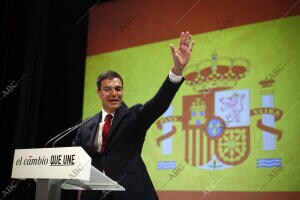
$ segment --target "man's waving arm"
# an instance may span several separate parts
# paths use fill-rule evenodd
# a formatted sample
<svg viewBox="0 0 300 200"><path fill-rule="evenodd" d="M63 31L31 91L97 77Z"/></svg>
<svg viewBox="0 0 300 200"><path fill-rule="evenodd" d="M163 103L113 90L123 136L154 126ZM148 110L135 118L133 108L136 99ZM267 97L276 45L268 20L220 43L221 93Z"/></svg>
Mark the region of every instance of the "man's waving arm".
<svg viewBox="0 0 300 200"><path fill-rule="evenodd" d="M142 108L140 115L142 122L140 123L146 123L147 129L158 117L162 115L169 106L176 93L180 86L183 81L183 70L188 63L194 45L194 41L191 41L191 34L187 31L186 33L182 32L180 38L179 44L177 49L175 49L174 45L170 44L171 51L173 59L173 66L172 66L169 74L169 78L167 78L154 97L147 102Z"/></svg>

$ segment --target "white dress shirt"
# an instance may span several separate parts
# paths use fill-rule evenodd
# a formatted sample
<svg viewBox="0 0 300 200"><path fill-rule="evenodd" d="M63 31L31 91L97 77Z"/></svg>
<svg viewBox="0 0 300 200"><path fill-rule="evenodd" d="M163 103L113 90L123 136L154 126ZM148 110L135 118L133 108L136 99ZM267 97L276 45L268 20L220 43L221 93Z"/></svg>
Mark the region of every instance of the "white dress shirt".
<svg viewBox="0 0 300 200"><path fill-rule="evenodd" d="M96 151L100 152L101 151L102 141L102 132L105 121L104 121L106 116L109 114L103 110L105 109L102 108L102 112L101 121L100 120L99 125L98 127L96 136L94 144L94 146L96 150ZM115 117L114 116L114 113L111 113L112 117ZM111 123L112 123L113 118L112 118Z"/></svg>

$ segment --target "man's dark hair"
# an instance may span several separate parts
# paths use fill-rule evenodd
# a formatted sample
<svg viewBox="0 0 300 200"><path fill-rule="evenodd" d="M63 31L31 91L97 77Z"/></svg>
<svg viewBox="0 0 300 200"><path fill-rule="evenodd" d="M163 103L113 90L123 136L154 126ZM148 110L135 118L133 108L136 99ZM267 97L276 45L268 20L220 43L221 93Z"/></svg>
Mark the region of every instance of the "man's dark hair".
<svg viewBox="0 0 300 200"><path fill-rule="evenodd" d="M97 87L100 91L101 87L101 82L105 79L113 80L111 79L115 78L119 78L121 81L123 87L123 80L121 76L117 72L109 70L110 71L106 71L100 74L98 77L96 84L97 84Z"/></svg>

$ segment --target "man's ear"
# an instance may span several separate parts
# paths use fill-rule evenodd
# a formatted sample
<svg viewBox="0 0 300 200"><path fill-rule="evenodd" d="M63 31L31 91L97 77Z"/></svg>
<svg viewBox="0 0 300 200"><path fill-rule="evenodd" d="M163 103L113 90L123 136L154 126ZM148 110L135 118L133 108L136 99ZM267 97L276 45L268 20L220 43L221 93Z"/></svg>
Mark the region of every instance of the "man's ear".
<svg viewBox="0 0 300 200"><path fill-rule="evenodd" d="M100 95L101 91L97 88L96 93L97 91L97 93L100 98Z"/></svg>

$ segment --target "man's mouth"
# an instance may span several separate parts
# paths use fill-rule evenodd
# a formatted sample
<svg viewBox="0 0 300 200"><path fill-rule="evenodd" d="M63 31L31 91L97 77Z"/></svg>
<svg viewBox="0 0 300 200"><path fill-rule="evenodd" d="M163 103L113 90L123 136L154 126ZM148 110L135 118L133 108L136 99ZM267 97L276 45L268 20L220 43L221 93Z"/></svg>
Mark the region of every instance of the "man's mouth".
<svg viewBox="0 0 300 200"><path fill-rule="evenodd" d="M120 101L117 99L110 99L109 102L113 104L118 103Z"/></svg>

